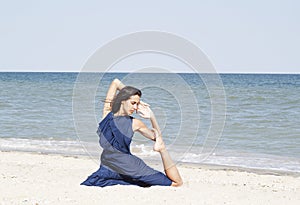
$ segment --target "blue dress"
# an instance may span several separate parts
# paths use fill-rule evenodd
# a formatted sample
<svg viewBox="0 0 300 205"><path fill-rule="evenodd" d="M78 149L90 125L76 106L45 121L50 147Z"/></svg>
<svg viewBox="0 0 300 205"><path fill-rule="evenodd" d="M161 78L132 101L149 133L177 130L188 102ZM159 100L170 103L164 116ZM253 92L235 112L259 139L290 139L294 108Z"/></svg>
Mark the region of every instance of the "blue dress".
<svg viewBox="0 0 300 205"><path fill-rule="evenodd" d="M148 187L154 185L170 186L172 182L166 175L148 166L139 158L131 154L130 149L130 145L134 133L132 129L132 123L133 117L129 116L114 116L111 111L99 124L98 131L100 145L103 149L101 156L101 163L100 168L86 179L81 185L94 186L98 186L102 187L119 184L124 185L136 185L144 187Z"/></svg>

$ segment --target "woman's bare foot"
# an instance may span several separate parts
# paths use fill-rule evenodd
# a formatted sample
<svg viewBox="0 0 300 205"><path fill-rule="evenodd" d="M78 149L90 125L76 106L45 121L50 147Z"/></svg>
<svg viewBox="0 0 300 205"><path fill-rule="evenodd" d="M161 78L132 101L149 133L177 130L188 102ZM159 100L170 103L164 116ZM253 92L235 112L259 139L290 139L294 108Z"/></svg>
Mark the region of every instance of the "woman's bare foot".
<svg viewBox="0 0 300 205"><path fill-rule="evenodd" d="M153 150L159 152L160 152L166 149L165 146L164 142L161 136L157 136L156 139L155 143L153 147Z"/></svg>

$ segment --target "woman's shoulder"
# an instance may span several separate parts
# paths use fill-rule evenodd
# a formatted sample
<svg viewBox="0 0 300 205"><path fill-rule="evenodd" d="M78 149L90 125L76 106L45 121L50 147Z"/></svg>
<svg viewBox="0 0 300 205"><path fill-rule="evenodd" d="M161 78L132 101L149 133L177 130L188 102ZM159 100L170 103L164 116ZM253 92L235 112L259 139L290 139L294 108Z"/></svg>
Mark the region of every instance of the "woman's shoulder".
<svg viewBox="0 0 300 205"><path fill-rule="evenodd" d="M103 115L101 121L103 121L109 119L109 118L113 118L113 112L108 112L108 113Z"/></svg>

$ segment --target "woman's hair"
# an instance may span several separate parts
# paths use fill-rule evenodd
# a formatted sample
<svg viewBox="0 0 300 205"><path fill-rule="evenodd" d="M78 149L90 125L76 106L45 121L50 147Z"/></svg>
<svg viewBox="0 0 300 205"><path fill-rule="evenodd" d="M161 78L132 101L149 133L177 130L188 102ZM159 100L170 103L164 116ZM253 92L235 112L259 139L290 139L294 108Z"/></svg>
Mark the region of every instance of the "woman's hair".
<svg viewBox="0 0 300 205"><path fill-rule="evenodd" d="M140 98L142 94L142 93L139 89L129 86L125 86L125 87L121 89L114 99L112 103L112 111L113 113L117 113L119 110L121 106L121 102L124 101L128 100L131 96L138 95Z"/></svg>

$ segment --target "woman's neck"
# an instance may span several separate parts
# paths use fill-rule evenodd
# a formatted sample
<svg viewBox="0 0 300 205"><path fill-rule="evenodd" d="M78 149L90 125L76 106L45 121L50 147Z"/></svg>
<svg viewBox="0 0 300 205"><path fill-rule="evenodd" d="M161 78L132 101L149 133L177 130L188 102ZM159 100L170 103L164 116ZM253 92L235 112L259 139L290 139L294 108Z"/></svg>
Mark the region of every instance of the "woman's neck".
<svg viewBox="0 0 300 205"><path fill-rule="evenodd" d="M120 110L118 112L114 113L114 116L127 116L129 115L124 112Z"/></svg>

